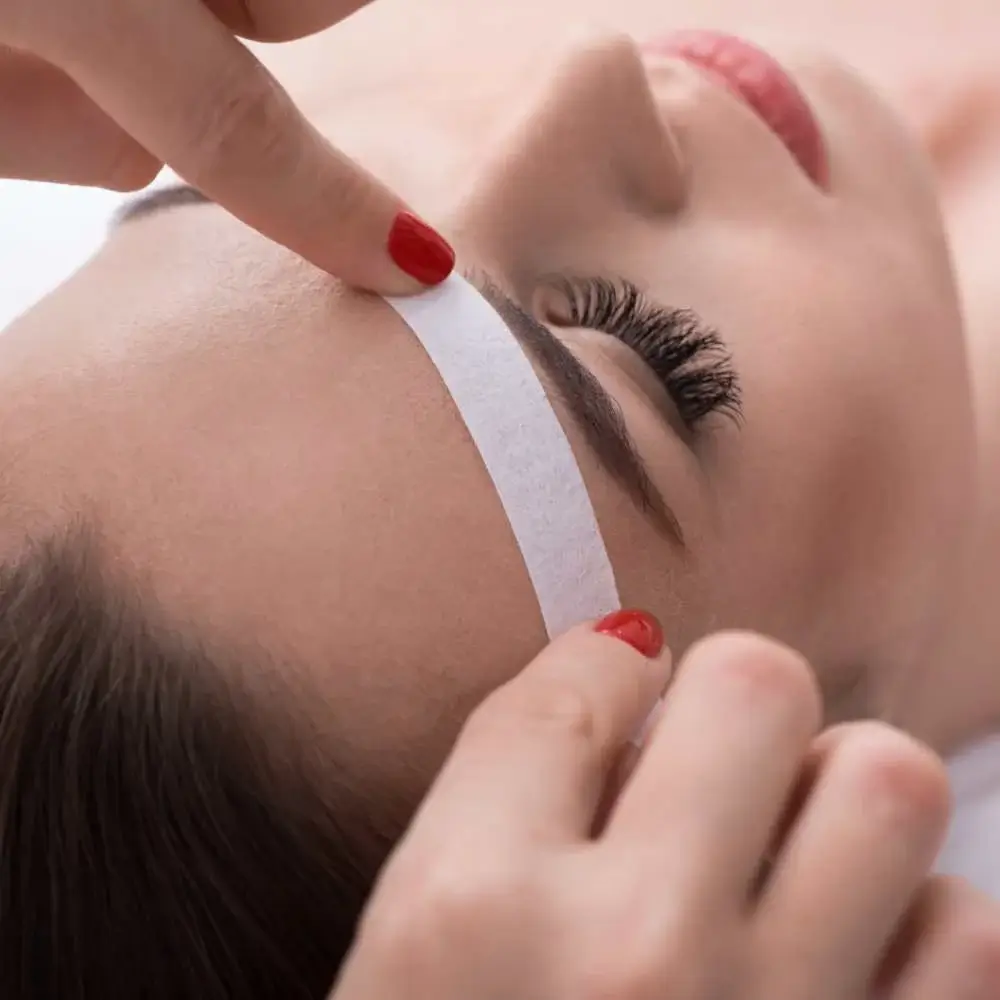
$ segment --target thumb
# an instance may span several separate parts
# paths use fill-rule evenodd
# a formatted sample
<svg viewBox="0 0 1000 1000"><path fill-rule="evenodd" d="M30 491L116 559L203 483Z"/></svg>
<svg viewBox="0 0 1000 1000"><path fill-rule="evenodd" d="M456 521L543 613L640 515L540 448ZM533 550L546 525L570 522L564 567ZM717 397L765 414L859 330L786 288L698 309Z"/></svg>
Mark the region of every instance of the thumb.
<svg viewBox="0 0 1000 1000"><path fill-rule="evenodd" d="M64 36L60 51L53 57L102 108L142 146L243 221L327 271L353 285L384 294L408 294L444 280L454 267L454 253L444 239L408 211L397 195L328 142L303 117L285 91L243 45L201 4L120 3L109 6L99 25L80 23L75 37Z"/></svg>

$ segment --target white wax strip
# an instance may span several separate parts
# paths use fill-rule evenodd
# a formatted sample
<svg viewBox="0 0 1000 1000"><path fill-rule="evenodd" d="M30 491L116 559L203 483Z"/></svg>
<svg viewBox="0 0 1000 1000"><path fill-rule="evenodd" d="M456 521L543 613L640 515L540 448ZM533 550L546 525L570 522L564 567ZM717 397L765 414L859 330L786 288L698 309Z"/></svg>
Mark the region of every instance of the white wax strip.
<svg viewBox="0 0 1000 1000"><path fill-rule="evenodd" d="M620 607L614 574L587 490L568 440L528 358L500 316L473 286L455 273L445 283L419 296L387 300L418 337L449 391L479 451L508 518L534 588L548 636L552 637L585 620L603 615Z"/></svg>

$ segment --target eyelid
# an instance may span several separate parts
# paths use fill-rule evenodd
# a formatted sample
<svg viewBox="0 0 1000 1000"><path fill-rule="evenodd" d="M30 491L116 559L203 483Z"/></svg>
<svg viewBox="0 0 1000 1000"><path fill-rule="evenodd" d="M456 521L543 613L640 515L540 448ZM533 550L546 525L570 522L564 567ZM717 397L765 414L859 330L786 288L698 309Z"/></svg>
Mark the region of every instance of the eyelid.
<svg viewBox="0 0 1000 1000"><path fill-rule="evenodd" d="M666 391L692 442L697 437L705 420L714 414L726 416L739 426L742 421L740 381L731 354L719 332L693 309L664 305L650 298L633 282L622 278L558 275L545 282L555 290L563 309L548 307L549 314L562 313L562 325L602 332L621 342L638 356Z"/></svg>
<svg viewBox="0 0 1000 1000"><path fill-rule="evenodd" d="M618 402L571 349L529 310L503 290L499 283L481 272L471 271L465 275L494 306L533 359L540 364L600 463L625 489L640 510L651 519L659 532L670 540L683 558L689 550L679 521L649 472L630 432Z"/></svg>
<svg viewBox="0 0 1000 1000"><path fill-rule="evenodd" d="M589 343L651 404L661 418L687 445L691 444L693 434L681 417L675 401L665 387L638 353L612 334L605 331L577 324L574 320L568 299L564 279L558 279L558 285L553 279L540 283L533 294L533 310L545 323L559 329L570 348L586 347ZM591 368L593 362L584 357L580 361Z"/></svg>
<svg viewBox="0 0 1000 1000"><path fill-rule="evenodd" d="M567 326L562 328L571 347L584 348L591 344L601 358L605 359L655 411L659 419L688 447L693 447L695 435L682 418L674 399L642 358L631 348L610 334L584 327ZM596 366L591 358L581 357L582 362L592 369Z"/></svg>

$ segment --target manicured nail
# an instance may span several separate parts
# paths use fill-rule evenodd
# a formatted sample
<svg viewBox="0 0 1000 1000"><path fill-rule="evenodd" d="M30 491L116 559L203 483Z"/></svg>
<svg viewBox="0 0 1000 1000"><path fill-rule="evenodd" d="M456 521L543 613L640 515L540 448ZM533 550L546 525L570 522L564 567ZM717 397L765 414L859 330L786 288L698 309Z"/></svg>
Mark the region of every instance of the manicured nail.
<svg viewBox="0 0 1000 1000"><path fill-rule="evenodd" d="M655 617L647 612L636 610L622 610L610 614L595 624L595 631L618 639L628 644L642 654L650 658L658 656L664 647L664 635L661 625Z"/></svg>
<svg viewBox="0 0 1000 1000"><path fill-rule="evenodd" d="M439 285L451 274L455 263L455 254L450 244L433 229L412 213L404 211L397 215L390 231L388 241L389 254L400 269L423 284L429 286Z"/></svg>

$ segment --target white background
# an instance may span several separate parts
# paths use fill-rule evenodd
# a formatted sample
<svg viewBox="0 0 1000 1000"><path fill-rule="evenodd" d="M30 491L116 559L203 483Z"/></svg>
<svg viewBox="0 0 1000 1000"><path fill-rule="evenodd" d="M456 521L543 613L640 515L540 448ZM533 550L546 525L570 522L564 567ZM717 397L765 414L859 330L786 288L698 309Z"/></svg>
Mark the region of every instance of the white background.
<svg viewBox="0 0 1000 1000"><path fill-rule="evenodd" d="M0 330L19 313L61 281L83 262L101 243L109 217L124 196L115 193L45 184L32 184L0 180Z"/></svg>

